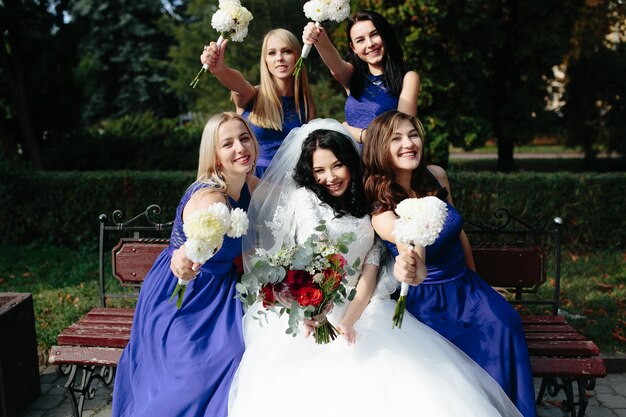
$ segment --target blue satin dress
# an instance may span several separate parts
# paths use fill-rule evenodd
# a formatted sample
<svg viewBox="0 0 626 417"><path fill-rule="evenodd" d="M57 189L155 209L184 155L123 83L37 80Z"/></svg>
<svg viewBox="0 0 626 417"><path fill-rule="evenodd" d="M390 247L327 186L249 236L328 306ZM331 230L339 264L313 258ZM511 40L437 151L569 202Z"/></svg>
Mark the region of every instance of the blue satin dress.
<svg viewBox="0 0 626 417"><path fill-rule="evenodd" d="M189 282L180 311L169 299L177 283L177 279L170 270L172 251L184 243L185 237L182 228L182 210L194 192L211 184L195 183L190 186L178 206L169 247L160 254L142 285L132 327L131 338L119 361L114 386L112 416L137 417L171 416L184 417L227 417L228 394L231 382L244 351L244 346L241 326L243 311L240 301L235 298L235 284L238 276L232 260L241 254L241 238L232 239L225 235L222 248L202 266L197 278ZM239 201L228 200L231 206L247 210L251 198L245 185Z"/></svg>
<svg viewBox="0 0 626 417"><path fill-rule="evenodd" d="M407 310L423 323L434 329L461 349L492 376L501 386L522 414L526 417L536 417L534 391L530 361L527 344L519 315L508 302L473 271L466 267L463 250L459 236L462 229L462 220L455 208L448 204L448 214L444 228L435 243L426 247L426 262L428 273L426 280L417 286L411 286L407 298ZM385 242L395 257L398 253L396 244ZM415 341L418 349L420 341Z"/></svg>
<svg viewBox="0 0 626 417"><path fill-rule="evenodd" d="M295 99L292 95L285 97L281 97L284 121L282 127L282 131L262 127L255 125L248 120L253 109L253 102L251 102L241 115L245 119L255 135L259 145L259 155L257 161L255 175L260 178L266 169L284 139L294 127L299 127L306 121L303 110L300 118L296 109ZM304 109L304 102L299 108Z"/></svg>

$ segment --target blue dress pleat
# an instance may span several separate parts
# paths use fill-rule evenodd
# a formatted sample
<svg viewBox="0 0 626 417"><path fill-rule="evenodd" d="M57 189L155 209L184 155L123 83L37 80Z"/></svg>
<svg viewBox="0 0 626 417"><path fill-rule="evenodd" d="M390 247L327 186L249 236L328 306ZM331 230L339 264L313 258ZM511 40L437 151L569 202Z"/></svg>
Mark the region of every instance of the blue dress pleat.
<svg viewBox="0 0 626 417"><path fill-rule="evenodd" d="M427 279L419 285L410 287L407 297L407 310L425 324L434 329L453 343L468 355L497 381L525 417L536 417L531 367L527 344L519 315L508 302L473 271L466 267L463 250L459 237L462 227L461 215L449 204L448 215L442 232L434 244L426 247ZM397 248L393 243L385 242L395 257L398 253Z"/></svg>
<svg viewBox="0 0 626 417"><path fill-rule="evenodd" d="M210 187L210 184L194 183L186 192L178 207L169 247L160 254L142 285L133 322L130 341L119 361L114 386L112 415L123 417L153 416L218 417L227 415L228 391L244 350L241 326L243 311L240 301L234 298L237 275L233 260L241 254L241 238L232 239L225 235L222 248L202 266L197 278L188 284L181 310L168 301L178 280L170 271L171 252L185 242L182 227L182 210L193 193L201 188ZM229 201L232 207L247 209L250 197L245 185L239 202Z"/></svg>

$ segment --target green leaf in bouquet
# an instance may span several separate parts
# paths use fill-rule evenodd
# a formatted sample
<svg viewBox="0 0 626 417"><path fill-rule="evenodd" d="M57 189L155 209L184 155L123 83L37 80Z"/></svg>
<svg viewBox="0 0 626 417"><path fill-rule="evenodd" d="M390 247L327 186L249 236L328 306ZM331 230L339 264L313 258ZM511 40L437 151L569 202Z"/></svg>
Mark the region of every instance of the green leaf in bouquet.
<svg viewBox="0 0 626 417"><path fill-rule="evenodd" d="M238 298L243 300L246 299L249 294L246 286L239 282L235 284L235 286L237 293L234 298Z"/></svg>
<svg viewBox="0 0 626 417"><path fill-rule="evenodd" d="M361 263L360 257L357 257L355 261L353 262L352 267L355 270L359 267ZM353 273L349 274L352 275L353 275ZM355 272L357 271L353 271Z"/></svg>
<svg viewBox="0 0 626 417"><path fill-rule="evenodd" d="M298 270L304 270L311 262L313 258L314 251L311 238L308 238L304 245L299 247L294 251L294 255L291 269Z"/></svg>
<svg viewBox="0 0 626 417"><path fill-rule="evenodd" d="M314 230L321 232L325 232L327 229L325 223L327 222L324 220L320 220L319 224L318 225Z"/></svg>
<svg viewBox="0 0 626 417"><path fill-rule="evenodd" d="M352 301L354 298L356 294L356 289L354 288L352 288L350 292L346 298L350 301Z"/></svg>
<svg viewBox="0 0 626 417"><path fill-rule="evenodd" d="M290 334L295 337L299 332L299 326L303 321L305 316L305 312L312 309L307 308L303 308L296 302L298 301L293 301L290 310L289 314L287 334Z"/></svg>
<svg viewBox="0 0 626 417"><path fill-rule="evenodd" d="M337 244L340 245L348 245L353 242L356 241L357 237L355 233L353 232L345 232L341 234L337 240Z"/></svg>

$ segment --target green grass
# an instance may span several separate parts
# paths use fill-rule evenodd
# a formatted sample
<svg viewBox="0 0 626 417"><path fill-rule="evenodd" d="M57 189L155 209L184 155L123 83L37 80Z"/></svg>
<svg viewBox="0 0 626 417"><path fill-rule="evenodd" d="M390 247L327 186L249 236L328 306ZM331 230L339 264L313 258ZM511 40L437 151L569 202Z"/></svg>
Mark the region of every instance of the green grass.
<svg viewBox="0 0 626 417"><path fill-rule="evenodd" d="M35 309L38 348L42 362L47 358L50 346L55 344L57 334L91 308L99 304L97 278L97 252L59 248L27 246L23 247L0 245L0 292L28 292L33 294ZM626 282L625 253L611 252L597 252L586 254L575 254L565 251L562 266L562 309L571 315L584 317L577 319L569 319L570 323L598 344L603 353L626 352ZM540 291L551 291L550 283ZM553 280L552 272L548 271L548 280Z"/></svg>
<svg viewBox="0 0 626 417"><path fill-rule="evenodd" d="M22 247L1 245L0 250L0 292L27 292L33 294L39 355L41 365L46 360L49 347L56 343L56 337L61 330L75 321L88 310L99 303L98 299L97 252L78 251L59 248Z"/></svg>

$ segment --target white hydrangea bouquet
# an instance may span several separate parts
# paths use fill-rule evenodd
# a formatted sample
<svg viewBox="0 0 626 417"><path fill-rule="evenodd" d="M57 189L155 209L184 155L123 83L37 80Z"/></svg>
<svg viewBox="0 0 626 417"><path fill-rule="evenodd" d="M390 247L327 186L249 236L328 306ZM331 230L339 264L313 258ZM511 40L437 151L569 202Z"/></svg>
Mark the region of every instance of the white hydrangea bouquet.
<svg viewBox="0 0 626 417"><path fill-rule="evenodd" d="M347 18L350 12L350 7L349 0L310 0L304 4L303 8L305 16L315 22L316 27L321 27L321 22L330 20L338 23L341 22ZM293 75L296 77L298 76L304 63L304 60L308 55L312 47L312 44L304 44L301 55L296 64Z"/></svg>
<svg viewBox="0 0 626 417"><path fill-rule="evenodd" d="M433 196L429 196L421 198L408 198L399 203L395 210L397 217L393 233L396 239L396 243L405 244L411 251L416 245L425 246L430 245L435 242L443 228L447 215L447 206L445 202L438 198ZM401 285L401 290L394 314L392 327L401 327L406 307L406 297L408 293L409 285L403 282Z"/></svg>
<svg viewBox="0 0 626 417"><path fill-rule="evenodd" d="M197 210L191 213L183 225L183 231L186 236L185 246L188 259L199 264L203 264L215 254L222 247L224 235L234 238L240 237L247 232L249 221L245 212L240 207L230 211L224 203L218 202L206 208ZM177 308L181 308L185 292L189 282L179 278L175 289L170 298L170 303L177 297L176 304Z"/></svg>
<svg viewBox="0 0 626 417"><path fill-rule="evenodd" d="M213 15L211 21L211 25L220 35L216 43L219 48L225 38L229 38L235 42L242 42L248 34L248 26L253 17L251 13L246 8L242 6L240 0L219 0L219 8ZM200 77L208 68L208 64L203 64L202 68L190 84L191 88L195 88L199 81Z"/></svg>

